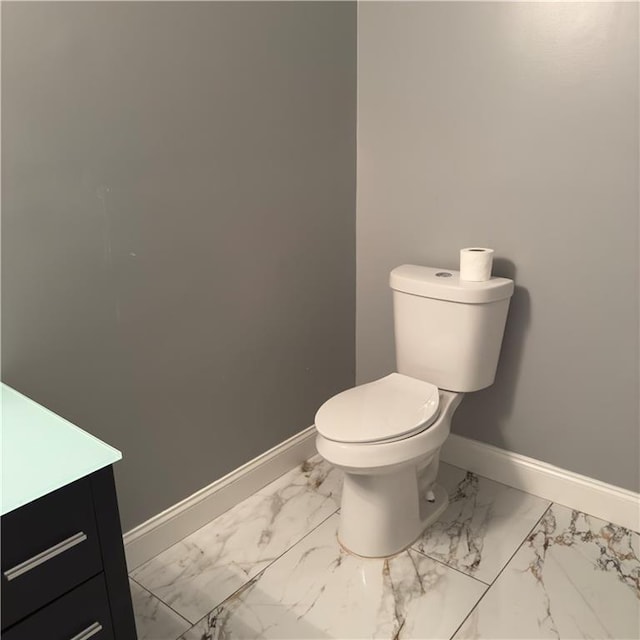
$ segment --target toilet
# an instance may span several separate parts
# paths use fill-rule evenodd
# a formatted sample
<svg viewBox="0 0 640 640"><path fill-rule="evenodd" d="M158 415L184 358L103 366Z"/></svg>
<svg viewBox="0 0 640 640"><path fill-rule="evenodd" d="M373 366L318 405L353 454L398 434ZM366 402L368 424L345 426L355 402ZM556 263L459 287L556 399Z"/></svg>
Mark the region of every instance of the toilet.
<svg viewBox="0 0 640 640"><path fill-rule="evenodd" d="M343 391L325 402L315 415L317 450L324 459L344 472L338 539L347 551L364 557L388 557L405 549L418 539L425 529L438 518L448 505L447 493L436 481L441 447L449 434L452 416L466 394L490 386L495 378L509 304L514 288L513 280L495 277L483 282L463 281L458 271L413 265L401 265L390 273L390 286L393 292L394 321L397 371L377 380Z"/></svg>

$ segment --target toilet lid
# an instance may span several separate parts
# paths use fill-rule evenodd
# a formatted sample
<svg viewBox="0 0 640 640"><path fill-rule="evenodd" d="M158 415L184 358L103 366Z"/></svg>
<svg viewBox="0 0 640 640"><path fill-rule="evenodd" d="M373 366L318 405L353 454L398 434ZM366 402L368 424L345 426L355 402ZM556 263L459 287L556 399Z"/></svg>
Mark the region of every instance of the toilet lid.
<svg viewBox="0 0 640 640"><path fill-rule="evenodd" d="M331 398L322 405L315 416L315 424L319 433L327 439L347 443L369 443L401 439L423 430L432 424L438 416L439 400L438 387L430 383L421 381L398 373L392 373L384 378L347 390Z"/></svg>

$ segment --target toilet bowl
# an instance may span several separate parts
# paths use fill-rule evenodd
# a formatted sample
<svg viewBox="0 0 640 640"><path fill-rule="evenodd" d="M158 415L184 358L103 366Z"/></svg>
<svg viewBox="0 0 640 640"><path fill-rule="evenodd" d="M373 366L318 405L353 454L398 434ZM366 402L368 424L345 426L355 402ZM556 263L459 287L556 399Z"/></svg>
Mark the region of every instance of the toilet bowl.
<svg viewBox="0 0 640 640"><path fill-rule="evenodd" d="M446 508L448 500L445 490L435 483L438 467L440 449L449 434L452 415L462 400L463 394L439 390L433 385L393 372L384 378L343 392L323 405L316 416L316 448L323 458L344 472L344 480L338 537L343 547L350 552L367 557L384 557L394 555L410 546ZM430 405L425 410L420 393L421 389ZM351 422L350 426L340 424L340 417Z"/></svg>
<svg viewBox="0 0 640 640"><path fill-rule="evenodd" d="M413 543L446 509L449 500L445 490L436 483L440 450L450 431L452 416L466 394L489 386L494 382L510 299L514 289L513 280L495 277L483 282L461 281L459 272L414 265L404 265L391 271L390 284L393 290L394 326L397 372L342 392L326 401L316 413L317 449L322 458L345 472L338 537L346 551L365 557L386 557L401 552Z"/></svg>

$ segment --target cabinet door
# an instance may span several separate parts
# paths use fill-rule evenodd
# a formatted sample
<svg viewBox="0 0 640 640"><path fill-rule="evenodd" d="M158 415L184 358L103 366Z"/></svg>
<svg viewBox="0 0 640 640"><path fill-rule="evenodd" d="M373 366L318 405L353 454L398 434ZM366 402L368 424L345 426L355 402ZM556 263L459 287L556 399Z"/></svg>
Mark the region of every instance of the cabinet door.
<svg viewBox="0 0 640 640"><path fill-rule="evenodd" d="M35 640L40 638L50 640L113 640L112 628L106 590L103 575L98 575L4 632L2 636L3 640Z"/></svg>
<svg viewBox="0 0 640 640"><path fill-rule="evenodd" d="M86 477L2 517L2 542L1 559L2 581L2 625L3 629L13 624L102 571L102 562L94 512L90 482Z"/></svg>

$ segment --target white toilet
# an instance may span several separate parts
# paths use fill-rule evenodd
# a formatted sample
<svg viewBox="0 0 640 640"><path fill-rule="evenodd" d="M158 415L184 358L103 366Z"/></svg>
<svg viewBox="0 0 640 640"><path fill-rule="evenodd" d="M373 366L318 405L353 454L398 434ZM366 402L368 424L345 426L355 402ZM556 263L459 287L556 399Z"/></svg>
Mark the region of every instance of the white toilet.
<svg viewBox="0 0 640 640"><path fill-rule="evenodd" d="M495 277L485 282L461 281L457 271L404 264L391 272L390 283L393 293L397 372L377 380L345 391L331 398L320 407L315 417L317 450L323 458L345 472L338 538L347 551L366 557L385 557L399 552L411 545L446 508L448 500L445 490L435 483L441 447L450 432L451 419L464 394L490 386L494 381L509 304L514 288L513 280Z"/></svg>

